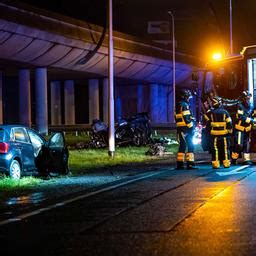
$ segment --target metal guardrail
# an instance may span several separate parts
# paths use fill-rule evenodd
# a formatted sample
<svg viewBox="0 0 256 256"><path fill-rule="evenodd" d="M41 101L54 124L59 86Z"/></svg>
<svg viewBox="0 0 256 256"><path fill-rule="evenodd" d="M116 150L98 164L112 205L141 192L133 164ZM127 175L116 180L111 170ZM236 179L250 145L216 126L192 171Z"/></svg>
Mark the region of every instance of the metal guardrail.
<svg viewBox="0 0 256 256"><path fill-rule="evenodd" d="M50 132L61 131L69 133L89 132L91 128L91 124L77 124L73 125L49 125L49 127L48 127ZM169 131L167 130L172 130L176 129L176 124L172 123L152 123L151 126L153 130L164 130Z"/></svg>

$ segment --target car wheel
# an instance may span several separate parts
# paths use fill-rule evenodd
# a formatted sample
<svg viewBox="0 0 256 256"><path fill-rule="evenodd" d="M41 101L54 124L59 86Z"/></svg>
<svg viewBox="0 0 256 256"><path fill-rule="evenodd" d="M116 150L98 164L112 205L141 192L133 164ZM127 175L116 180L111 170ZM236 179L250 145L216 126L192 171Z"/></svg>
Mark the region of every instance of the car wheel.
<svg viewBox="0 0 256 256"><path fill-rule="evenodd" d="M21 177L21 168L19 162L16 160L12 160L12 161L9 168L9 174L11 178L16 179L20 179Z"/></svg>

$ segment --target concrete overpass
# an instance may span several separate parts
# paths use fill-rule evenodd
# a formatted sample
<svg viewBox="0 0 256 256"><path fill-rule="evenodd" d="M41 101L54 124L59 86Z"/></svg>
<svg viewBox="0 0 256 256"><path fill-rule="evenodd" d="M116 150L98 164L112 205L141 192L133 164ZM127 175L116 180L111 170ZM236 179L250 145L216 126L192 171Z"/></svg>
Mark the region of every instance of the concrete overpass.
<svg viewBox="0 0 256 256"><path fill-rule="evenodd" d="M0 6L1 16L0 21L0 44L1 92L4 87L9 86L8 79L3 79L9 76L16 77L19 89L17 96L19 103L18 112L18 121L27 125L34 123L41 133L47 133L49 124L55 125L64 124L76 124L76 113L84 111L84 107L80 110L75 103L75 89L77 81L84 86L88 87L88 94L83 98L86 102L88 118L86 122L90 123L94 118L103 118L106 122L108 118L107 107L108 73L108 42L107 33L103 38L104 28L57 14L22 4L14 4L9 1L1 1ZM146 111L150 112L153 123L162 123L173 122L172 85L172 52L152 43L142 41L137 38L128 35L114 32L114 63L115 85L116 115L124 115L128 113ZM201 65L196 58L180 53L176 53L176 80L177 86L189 85L192 71L196 70ZM4 109L0 101L0 122L4 122ZM8 104L1 93L1 101ZM98 45L102 38L102 44ZM32 90L35 96L31 96ZM35 105L32 109L33 101Z"/></svg>

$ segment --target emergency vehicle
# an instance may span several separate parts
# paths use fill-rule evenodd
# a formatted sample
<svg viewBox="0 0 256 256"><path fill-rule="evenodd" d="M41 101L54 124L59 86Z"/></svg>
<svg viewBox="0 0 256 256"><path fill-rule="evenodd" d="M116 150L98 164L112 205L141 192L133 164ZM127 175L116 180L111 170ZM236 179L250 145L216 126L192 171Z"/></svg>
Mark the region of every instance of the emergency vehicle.
<svg viewBox="0 0 256 256"><path fill-rule="evenodd" d="M252 95L251 101L251 105L256 107L256 45L253 45L244 47L240 53L238 54L223 58L223 59L213 61L207 64L205 69L202 86L202 107L205 112L209 107L209 100L211 92L222 98L227 100L226 107L230 113L232 118L235 113L236 100L238 100L243 90L248 90ZM256 130L254 129L251 133L251 152L256 152Z"/></svg>

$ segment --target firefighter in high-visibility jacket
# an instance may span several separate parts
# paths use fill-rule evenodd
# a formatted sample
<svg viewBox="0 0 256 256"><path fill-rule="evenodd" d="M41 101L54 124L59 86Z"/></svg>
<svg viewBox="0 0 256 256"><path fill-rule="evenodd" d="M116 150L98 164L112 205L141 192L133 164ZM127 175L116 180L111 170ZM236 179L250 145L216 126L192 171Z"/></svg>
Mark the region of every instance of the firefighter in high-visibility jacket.
<svg viewBox="0 0 256 256"><path fill-rule="evenodd" d="M225 168L230 168L230 153L229 149L230 141L230 136L232 133L232 121L229 112L222 107L222 101L220 97L213 97L212 102L212 108L204 117L206 121L206 125L209 126L211 137L212 142L211 143L212 164L212 168L216 169L220 168L221 162Z"/></svg>
<svg viewBox="0 0 256 256"><path fill-rule="evenodd" d="M250 99L253 95L248 91L243 91L240 99L240 103L238 105L237 103L237 108L235 120L234 133L234 144L231 156L232 158L232 163L237 165L237 161L241 154L243 158L243 164L254 164L251 162L250 155L250 136L252 128L255 124L254 118L254 114L251 108L250 107Z"/></svg>
<svg viewBox="0 0 256 256"><path fill-rule="evenodd" d="M189 104L189 100L192 95L189 89L184 89L181 93L180 99L181 100L177 101L176 107L175 118L177 129L177 133L179 144L179 148L177 153L176 164L177 164L176 169L185 169L185 159L186 161L186 169L199 169L195 166L194 157L194 151L193 138L195 125L194 123L195 119L192 115Z"/></svg>

